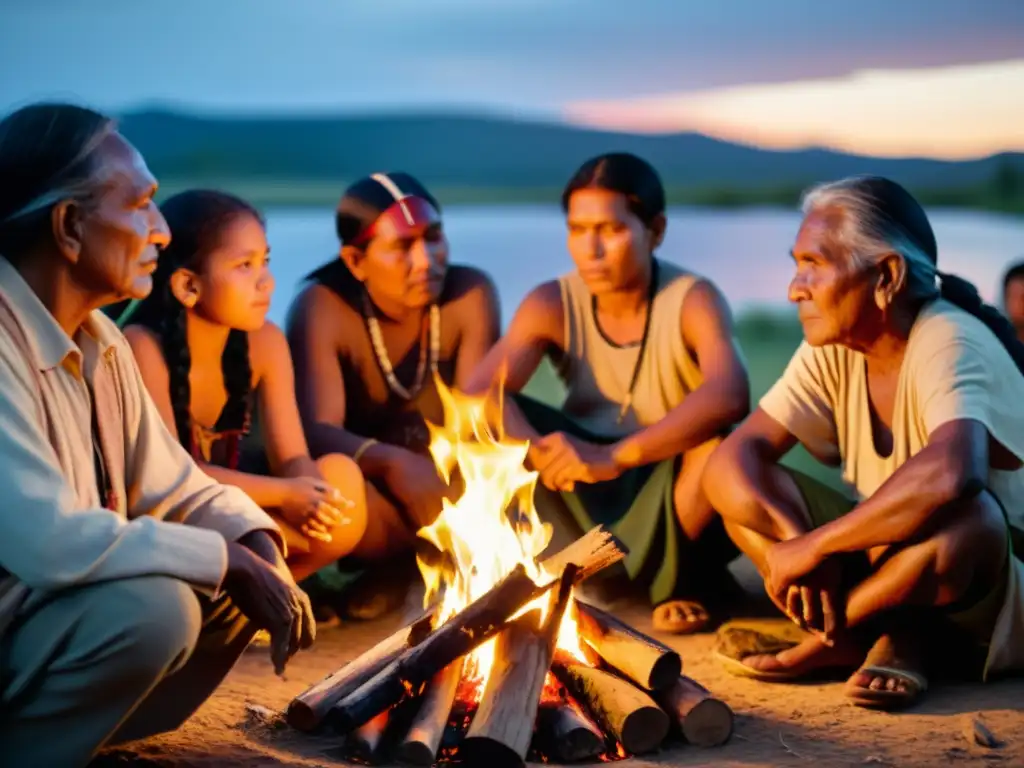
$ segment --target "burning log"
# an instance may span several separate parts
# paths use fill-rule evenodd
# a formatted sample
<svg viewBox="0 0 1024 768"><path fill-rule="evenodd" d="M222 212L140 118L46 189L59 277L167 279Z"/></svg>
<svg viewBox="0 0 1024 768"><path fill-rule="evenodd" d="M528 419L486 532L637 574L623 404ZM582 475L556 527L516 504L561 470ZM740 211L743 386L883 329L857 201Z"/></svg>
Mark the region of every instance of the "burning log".
<svg viewBox="0 0 1024 768"><path fill-rule="evenodd" d="M407 735L400 748L398 757L404 762L415 765L429 766L434 763L445 729L463 672L464 662L460 659L448 666L433 679Z"/></svg>
<svg viewBox="0 0 1024 768"><path fill-rule="evenodd" d="M567 702L556 707L542 708L538 720L538 741L543 747L548 755L564 762L570 763L597 757L604 751L605 741L603 734L572 702Z"/></svg>
<svg viewBox="0 0 1024 768"><path fill-rule="evenodd" d="M406 650L373 677L339 701L331 709L327 719L336 730L346 733L365 723L381 711L401 701L407 694L418 693L426 682L454 661L477 647L502 629L507 619L537 595L538 587L519 564L512 572L479 599L441 625L418 644Z"/></svg>
<svg viewBox="0 0 1024 768"><path fill-rule="evenodd" d="M670 714L677 724L687 742L700 747L710 747L722 745L730 738L733 728L733 712L724 702L713 697L711 693L697 682L685 676L679 676L669 688L659 693L657 697L666 711Z"/></svg>
<svg viewBox="0 0 1024 768"><path fill-rule="evenodd" d="M287 708L286 719L291 726L299 730L309 732L315 730L321 723L333 705L350 694L394 661L406 648L411 627L403 627L354 660L307 689L292 700Z"/></svg>
<svg viewBox="0 0 1024 768"><path fill-rule="evenodd" d="M578 565L579 571L575 579L578 583L622 560L628 553L628 548L620 541L604 525L598 525L571 544L540 563L542 570L549 574L556 575L562 572L568 564Z"/></svg>
<svg viewBox="0 0 1024 768"><path fill-rule="evenodd" d="M477 711L459 751L470 765L487 765L493 768L522 768L530 744L541 693L549 664L545 650L545 642L536 627L537 613L533 612L510 623L508 627L498 638L493 665Z"/></svg>
<svg viewBox="0 0 1024 768"><path fill-rule="evenodd" d="M348 735L347 740L349 748L354 756L367 761L372 760L380 745L389 722L390 716L390 710L385 710Z"/></svg>
<svg viewBox="0 0 1024 768"><path fill-rule="evenodd" d="M499 636L492 666L479 707L461 747L462 754L470 765L522 768L529 748L545 679L550 667L555 644L578 570L575 565L569 564L563 571L556 591L552 595L548 618L543 628L538 626L536 611L515 621Z"/></svg>
<svg viewBox="0 0 1024 768"><path fill-rule="evenodd" d="M606 663L649 691L661 690L673 685L681 673L682 662L678 653L662 643L639 632L607 613L578 599L574 601L576 618L579 632L582 637Z"/></svg>
<svg viewBox="0 0 1024 768"><path fill-rule="evenodd" d="M645 693L629 682L613 674L577 663L567 654L557 653L554 668L556 676L596 719L601 727L621 743L626 751L633 754L644 754L657 748L667 735L669 728L669 719L665 712Z"/></svg>
<svg viewBox="0 0 1024 768"><path fill-rule="evenodd" d="M598 572L623 559L628 554L628 550L603 524L593 528L586 534L558 552L540 562L541 571L548 574L561 574L569 564L577 567L575 583L580 583ZM435 618L435 611L431 610L415 622L409 630L409 645L417 645L430 634Z"/></svg>

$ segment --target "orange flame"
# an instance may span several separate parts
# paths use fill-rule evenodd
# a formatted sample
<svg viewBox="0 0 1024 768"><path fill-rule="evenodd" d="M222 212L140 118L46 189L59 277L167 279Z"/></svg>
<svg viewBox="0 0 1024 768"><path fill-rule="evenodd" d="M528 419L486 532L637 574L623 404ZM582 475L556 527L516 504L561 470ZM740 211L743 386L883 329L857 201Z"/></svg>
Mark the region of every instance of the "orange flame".
<svg viewBox="0 0 1024 768"><path fill-rule="evenodd" d="M524 466L529 444L494 432L488 424L487 397L473 397L448 389L438 378L437 387L445 411L444 427L428 424L431 433L430 452L441 476L449 483L456 468L465 487L457 501L444 500L442 512L434 522L417 533L450 558L451 568L438 567L417 559L426 586L425 607L429 607L440 595L440 608L435 623L439 625L483 595L521 563L532 580L542 585L558 575L546 573L536 561L551 541L551 524L542 523L534 506L533 497L538 475ZM494 662L494 640L481 645L467 660L464 674L476 682L478 695ZM572 612L567 610L558 631L557 647L585 662ZM545 614L549 601L546 594L523 608L519 615L538 608Z"/></svg>

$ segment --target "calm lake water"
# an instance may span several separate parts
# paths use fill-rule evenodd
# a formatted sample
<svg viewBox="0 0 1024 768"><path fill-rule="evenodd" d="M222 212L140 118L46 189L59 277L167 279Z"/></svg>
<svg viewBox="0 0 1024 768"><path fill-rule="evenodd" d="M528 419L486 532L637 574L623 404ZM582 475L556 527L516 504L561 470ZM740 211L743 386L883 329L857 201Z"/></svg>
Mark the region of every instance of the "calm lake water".
<svg viewBox="0 0 1024 768"><path fill-rule="evenodd" d="M713 210L675 207L669 211L669 226L660 257L684 266L713 280L723 290L737 313L753 306L784 306L792 267L788 255L799 221L797 213L773 209ZM529 288L573 268L565 247L565 220L556 206L453 206L445 209L444 218L453 261L477 266L491 273L499 289L505 324ZM939 242L940 268L972 279L989 302L997 297L1002 272L1010 261L1024 256L1024 218L979 212L938 210L930 215ZM337 254L332 209L272 209L267 211L268 235L273 251L272 269L278 281L270 318L282 324L286 309L305 273Z"/></svg>

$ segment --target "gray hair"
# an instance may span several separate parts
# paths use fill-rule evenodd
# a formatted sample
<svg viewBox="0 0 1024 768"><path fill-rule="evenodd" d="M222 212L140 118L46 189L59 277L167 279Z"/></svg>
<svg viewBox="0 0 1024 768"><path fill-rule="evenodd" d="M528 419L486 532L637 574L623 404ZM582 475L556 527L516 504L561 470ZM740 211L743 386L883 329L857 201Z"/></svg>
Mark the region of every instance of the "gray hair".
<svg viewBox="0 0 1024 768"><path fill-rule="evenodd" d="M95 111L69 104L32 104L12 113L0 121L0 198L0 247L8 258L25 248L44 231L41 215L58 202L69 199L88 200L98 185L96 158L97 149L117 128L114 120Z"/></svg>
<svg viewBox="0 0 1024 768"><path fill-rule="evenodd" d="M841 223L833 235L853 269L861 269L878 263L884 256L895 253L902 257L905 267L904 279L898 290L911 300L926 300L939 296L937 260L926 253L925 248L885 206L886 201L880 198L877 191L877 179L870 177L853 177L818 185L808 190L802 198L801 207L804 217L815 211L834 209L841 213ZM930 239L934 255L934 237L928 227Z"/></svg>
<svg viewBox="0 0 1024 768"><path fill-rule="evenodd" d="M927 215L918 201L903 186L883 177L859 176L817 186L807 191L801 205L805 215L813 211L835 209L841 214L839 225L833 234L854 269L878 263L883 256L896 252L903 259L905 271L900 290L908 299L924 301L940 297L981 321L997 337L1020 370L1024 373L1024 348L1007 319L995 308L985 303L972 283L956 275L939 271L937 243Z"/></svg>

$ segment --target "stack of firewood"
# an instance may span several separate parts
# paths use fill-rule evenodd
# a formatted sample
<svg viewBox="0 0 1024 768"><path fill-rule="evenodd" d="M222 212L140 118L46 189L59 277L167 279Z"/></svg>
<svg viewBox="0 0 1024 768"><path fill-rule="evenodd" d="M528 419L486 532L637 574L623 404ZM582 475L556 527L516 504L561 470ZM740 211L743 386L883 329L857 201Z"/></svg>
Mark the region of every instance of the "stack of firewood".
<svg viewBox="0 0 1024 768"><path fill-rule="evenodd" d="M290 725L308 733L327 727L346 736L350 746L366 760L392 750L402 762L429 766L441 757L441 747L457 698L465 657L484 642L497 636L493 666L468 729L456 749L443 751L468 765L522 766L532 747L551 761L568 762L594 758L643 754L657 749L674 729L693 745L712 746L724 743L732 733L733 716L730 708L681 672L682 662L677 652L572 595L574 585L624 557L626 549L605 529L600 526L542 564L544 572L559 576L538 585L520 565L479 599L435 628L432 611L405 627L293 699L286 714ZM558 631L568 610L575 619L587 663L555 647ZM565 690L557 705L541 707L542 693L549 670ZM547 610L521 614L523 607L547 594Z"/></svg>

